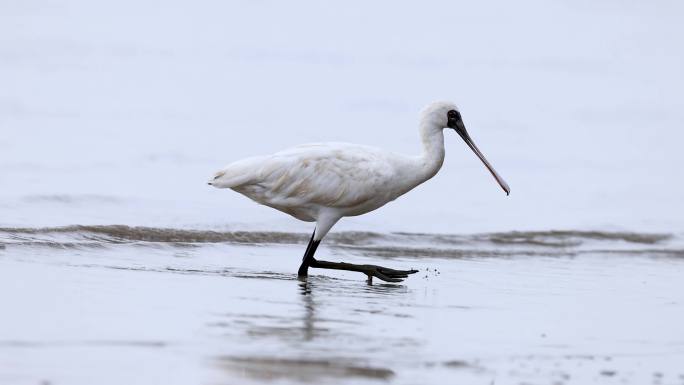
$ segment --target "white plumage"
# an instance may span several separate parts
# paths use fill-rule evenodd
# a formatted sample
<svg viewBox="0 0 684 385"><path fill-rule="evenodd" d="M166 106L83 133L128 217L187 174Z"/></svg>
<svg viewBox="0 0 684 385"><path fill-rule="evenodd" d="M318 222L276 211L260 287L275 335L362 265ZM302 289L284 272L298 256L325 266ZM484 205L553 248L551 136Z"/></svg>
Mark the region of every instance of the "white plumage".
<svg viewBox="0 0 684 385"><path fill-rule="evenodd" d="M218 188L229 188L242 194L261 204L277 209L304 221L316 221L316 228L312 239L319 242L341 217L359 215L372 211L399 197L436 174L442 165L444 158L444 128L454 128L483 161L507 193L508 187L483 157L466 132L456 105L446 102L436 102L427 106L421 113L420 130L422 153L417 156L406 156L367 146L343 143L321 143L300 145L271 155L252 157L234 162L215 174L208 184Z"/></svg>
<svg viewBox="0 0 684 385"><path fill-rule="evenodd" d="M406 192L419 183L416 177L411 178L407 168L416 168L413 159L386 152L377 148L343 143L321 143L302 145L267 156L249 158L232 163L216 174L215 179L210 182L215 187L232 189L262 204L279 210L304 221L318 221L315 239L320 240L340 217L360 215L376 209Z"/></svg>

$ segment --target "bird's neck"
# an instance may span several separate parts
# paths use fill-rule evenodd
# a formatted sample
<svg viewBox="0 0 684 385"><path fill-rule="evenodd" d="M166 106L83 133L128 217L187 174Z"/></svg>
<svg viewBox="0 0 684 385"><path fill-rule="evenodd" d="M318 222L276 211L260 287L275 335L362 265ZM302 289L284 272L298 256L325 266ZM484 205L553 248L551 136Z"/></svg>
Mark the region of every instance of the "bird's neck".
<svg viewBox="0 0 684 385"><path fill-rule="evenodd" d="M428 180L438 172L444 162L445 154L443 128L431 122L422 122L420 129L420 134L422 145L422 153L419 157L420 176L422 177L422 181Z"/></svg>

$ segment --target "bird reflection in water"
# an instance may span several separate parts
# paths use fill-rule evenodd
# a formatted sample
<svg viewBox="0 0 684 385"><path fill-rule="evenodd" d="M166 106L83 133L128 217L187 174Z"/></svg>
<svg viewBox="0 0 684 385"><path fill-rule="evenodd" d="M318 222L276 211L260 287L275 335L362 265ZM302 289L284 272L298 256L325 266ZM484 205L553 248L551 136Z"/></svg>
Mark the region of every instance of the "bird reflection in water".
<svg viewBox="0 0 684 385"><path fill-rule="evenodd" d="M312 284L305 278L300 280L299 285L299 289L303 302L304 313L302 319L303 323L302 328L302 333L304 341L309 341L313 339L315 334L314 329L314 325L316 305L313 295Z"/></svg>
<svg viewBox="0 0 684 385"><path fill-rule="evenodd" d="M404 285L391 284L359 285L357 281L351 281L346 285L344 281L324 279L320 280L310 277L299 277L298 290L301 295L303 308L302 325L302 336L304 341L310 341L325 334L330 331L329 327L321 327L320 322L325 322L326 326L333 324L355 324L360 321L353 319L332 319L319 316L324 305L326 291L335 297L336 309L339 309L339 305L346 302L350 305L349 314L361 313L370 314L387 314L388 307L394 306L386 301L388 296L403 298L410 290ZM319 298L315 298L318 291Z"/></svg>

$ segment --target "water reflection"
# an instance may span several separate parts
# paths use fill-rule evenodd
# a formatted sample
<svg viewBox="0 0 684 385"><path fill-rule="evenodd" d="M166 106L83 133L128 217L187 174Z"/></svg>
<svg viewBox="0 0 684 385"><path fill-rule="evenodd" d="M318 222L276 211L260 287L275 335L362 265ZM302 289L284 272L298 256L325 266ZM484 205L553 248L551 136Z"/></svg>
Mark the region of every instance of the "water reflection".
<svg viewBox="0 0 684 385"><path fill-rule="evenodd" d="M302 382L314 382L333 379L338 380L359 379L375 381L387 381L395 375L394 371L373 360L367 355L371 352L379 352L408 345L405 336L379 336L378 326L387 323L386 317L395 318L395 314L391 311L409 290L403 285L382 284L369 286L363 281L339 279L325 276L314 276L303 279L286 281L278 280L291 289L290 294L299 298L294 302L287 300L287 295L278 303L261 308L257 312L223 314L227 321L213 325L231 329L230 339L238 338L241 342L242 352L235 351L218 354L215 362L234 379L236 375L243 380L265 381L278 380ZM264 349L264 339L276 343L277 349ZM278 294L285 294L284 286L278 283Z"/></svg>
<svg viewBox="0 0 684 385"><path fill-rule="evenodd" d="M303 339L306 341L311 341L314 337L314 326L316 305L312 288L312 284L305 278L301 278L299 284L299 290L301 295L303 306L302 329Z"/></svg>
<svg viewBox="0 0 684 385"><path fill-rule="evenodd" d="M348 329L340 326L349 324L358 325L363 324L361 314L367 314L403 318L410 317L410 315L397 313L394 309L402 303L409 290L406 286L399 284L381 284L369 285L361 281L336 279L325 277L308 277L299 279L298 290L301 300L301 331L302 341L310 341L323 335L335 334L338 338L341 334L350 333ZM321 312L327 307L331 308L327 313L335 316L322 317ZM396 301L392 301L389 297L394 297Z"/></svg>

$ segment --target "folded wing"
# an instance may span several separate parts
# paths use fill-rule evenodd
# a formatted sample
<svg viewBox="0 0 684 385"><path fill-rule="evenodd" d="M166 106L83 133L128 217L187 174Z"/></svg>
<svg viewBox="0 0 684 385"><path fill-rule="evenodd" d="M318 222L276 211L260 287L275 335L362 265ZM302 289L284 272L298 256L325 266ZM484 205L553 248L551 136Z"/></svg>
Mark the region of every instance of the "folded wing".
<svg viewBox="0 0 684 385"><path fill-rule="evenodd" d="M262 204L281 207L293 207L309 204L335 208L353 207L375 199L380 195L387 194L386 185L394 175L394 169L383 153L371 147L342 144L312 144L300 146L268 156L249 158L231 164L217 174L211 184L217 187L231 188Z"/></svg>

